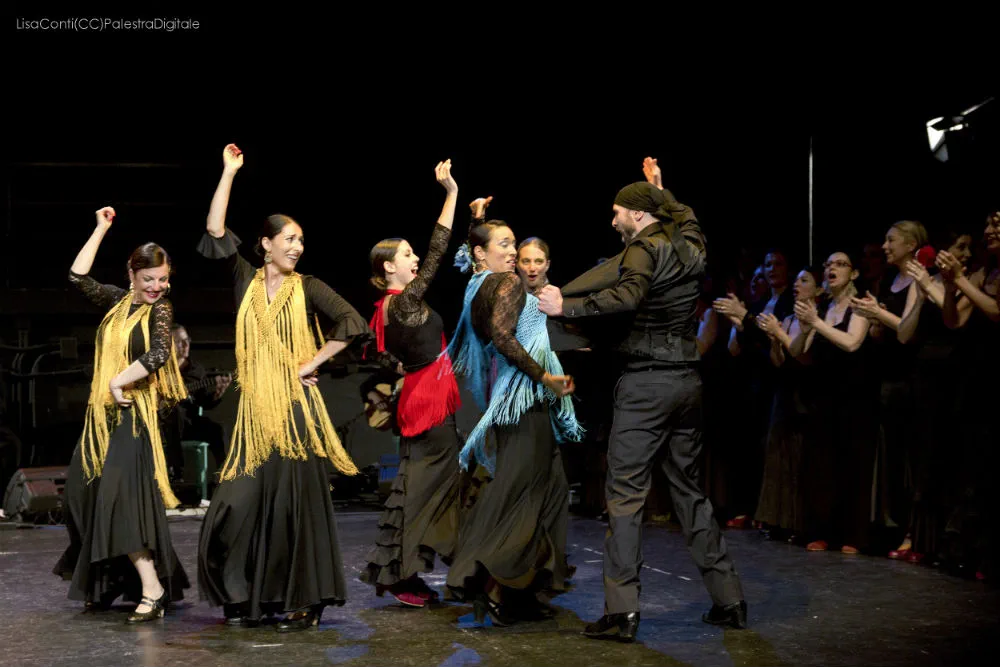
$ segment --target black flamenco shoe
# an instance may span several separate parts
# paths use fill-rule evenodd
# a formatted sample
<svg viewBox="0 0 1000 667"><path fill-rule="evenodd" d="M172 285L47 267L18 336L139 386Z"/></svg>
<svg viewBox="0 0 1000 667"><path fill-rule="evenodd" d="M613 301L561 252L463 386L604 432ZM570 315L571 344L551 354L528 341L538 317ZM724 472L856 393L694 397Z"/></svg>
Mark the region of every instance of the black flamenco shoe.
<svg viewBox="0 0 1000 667"><path fill-rule="evenodd" d="M719 626L724 626L736 629L747 629L747 605L745 601L742 601L723 607L714 604L710 611L703 615L702 620L706 623Z"/></svg>
<svg viewBox="0 0 1000 667"><path fill-rule="evenodd" d="M481 625L485 623L486 616L488 615L495 626L504 627L511 625L516 621L507 615L503 605L494 601L484 592L476 596L473 606L475 622Z"/></svg>
<svg viewBox="0 0 1000 667"><path fill-rule="evenodd" d="M163 618L168 600L168 592L164 590L159 599L155 600L146 596L142 597L140 605L144 603L150 606L150 610L146 612L141 613L134 611L129 615L126 622L129 624L136 624L143 623Z"/></svg>
<svg viewBox="0 0 1000 667"><path fill-rule="evenodd" d="M110 610L115 600L119 597L120 593L105 593L101 595L99 600L95 601L91 600L85 602L85 612L102 612Z"/></svg>
<svg viewBox="0 0 1000 667"><path fill-rule="evenodd" d="M232 627L239 627L250 628L257 627L260 623L259 619L252 618L248 613L248 605L244 604L224 604L225 625Z"/></svg>
<svg viewBox="0 0 1000 667"><path fill-rule="evenodd" d="M586 626L583 633L586 637L598 639L616 640L620 642L633 642L636 637L640 621L640 613L637 611L628 613L606 614L597 621Z"/></svg>
<svg viewBox="0 0 1000 667"><path fill-rule="evenodd" d="M318 626L325 605L317 605L309 608L290 613L281 621L276 626L276 632L283 633L300 631Z"/></svg>

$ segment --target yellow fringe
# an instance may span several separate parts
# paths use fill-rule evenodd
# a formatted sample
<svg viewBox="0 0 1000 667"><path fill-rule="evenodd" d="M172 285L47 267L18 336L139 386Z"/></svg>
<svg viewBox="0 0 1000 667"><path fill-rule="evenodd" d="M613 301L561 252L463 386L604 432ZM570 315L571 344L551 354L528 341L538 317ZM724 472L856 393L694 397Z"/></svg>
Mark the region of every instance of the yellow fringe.
<svg viewBox="0 0 1000 667"><path fill-rule="evenodd" d="M93 377L80 447L83 470L88 481L100 476L106 458L111 431L121 424L121 412L110 391L110 381L130 365L128 354L131 335L135 326L141 325L145 348L149 349L149 322L152 306L144 303L129 317L129 310L135 293L131 291L106 314L98 329L95 350ZM159 425L158 410L161 404L171 405L187 397L173 344L167 363L125 393L133 402L133 436L140 437L140 422L144 425L152 448L156 481L166 508L174 508L180 503L170 488Z"/></svg>
<svg viewBox="0 0 1000 667"><path fill-rule="evenodd" d="M309 325L301 276L295 272L286 276L272 302L268 304L263 269L259 269L249 287L238 312L236 330L237 381L241 389L241 396L229 454L221 472L221 479L230 480L241 474L252 475L276 449L282 458L306 460L310 451L317 456L328 458L339 471L350 475L358 474L357 467L343 448L330 419L318 387L304 387L298 376L299 367L313 359L318 351L315 334ZM294 416L297 404L304 415L305 433L299 433Z"/></svg>

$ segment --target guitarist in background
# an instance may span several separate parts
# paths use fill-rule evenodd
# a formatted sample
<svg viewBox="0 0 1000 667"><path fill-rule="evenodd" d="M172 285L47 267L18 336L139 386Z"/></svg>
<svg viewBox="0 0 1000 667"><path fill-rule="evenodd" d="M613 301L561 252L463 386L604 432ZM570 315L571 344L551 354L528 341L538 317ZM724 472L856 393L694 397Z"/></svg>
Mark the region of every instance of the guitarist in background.
<svg viewBox="0 0 1000 667"><path fill-rule="evenodd" d="M179 367L188 392L188 398L175 406L160 419L166 458L171 480L183 479L183 453L181 443L186 440L206 441L219 466L224 461L226 452L226 440L222 426L202 414L203 410L210 410L218 405L232 381L232 375L210 370L190 358L191 339L185 327L175 322L171 329L172 338L177 354Z"/></svg>

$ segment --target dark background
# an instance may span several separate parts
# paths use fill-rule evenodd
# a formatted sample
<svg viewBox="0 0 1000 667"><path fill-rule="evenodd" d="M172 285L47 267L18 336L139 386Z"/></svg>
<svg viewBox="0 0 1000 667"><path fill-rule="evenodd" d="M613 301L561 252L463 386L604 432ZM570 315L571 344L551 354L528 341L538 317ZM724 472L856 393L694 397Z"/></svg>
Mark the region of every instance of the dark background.
<svg viewBox="0 0 1000 667"><path fill-rule="evenodd" d="M119 213L91 272L101 281L125 284L124 261L135 246L153 239L175 257L172 300L195 340L193 356L223 368L231 365L233 306L226 276L193 253L220 173L222 146L235 141L247 158L234 186L227 222L250 250L259 224L269 213L284 212L303 224L307 248L298 269L326 280L368 318L374 295L368 287L368 249L383 237L404 236L422 253L444 197L432 174L436 161L451 157L460 191L455 246L467 227L467 203L477 196L494 195L490 215L508 220L518 238L541 236L552 246L551 280L561 284L621 247L610 224L612 199L619 188L642 177L642 157L658 157L667 187L694 208L708 236L710 264L717 273L733 272L740 248L785 247L793 270L808 261L808 159L811 140L815 155L815 262L836 248L855 252L864 240L880 241L893 221L910 217L936 228L956 222L981 230L986 211L997 200L997 108L975 129L977 141L945 165L930 156L924 123L932 117L956 113L996 93L994 78L907 67L899 55L885 62L820 53L804 36L785 48L760 39L737 44L717 35L693 50L669 39L656 54L646 41L611 33L583 34L560 24L431 31L434 15L398 16L394 27L342 17L331 22L172 11L149 15L196 16L203 24L197 33L131 35L24 33L6 16L7 73L2 181L6 198L0 247L0 344L39 344L74 335L80 342L79 360L51 358L42 367L55 370L87 362L98 313L67 287L66 270L94 227L94 210L111 204ZM67 432L43 437L35 428L23 438L72 444L86 397L86 384L59 380L43 413ZM452 324L466 279L445 265L427 299ZM0 354L0 366L11 367L13 351ZM16 391L7 383L5 405ZM19 16L45 16L35 8Z"/></svg>

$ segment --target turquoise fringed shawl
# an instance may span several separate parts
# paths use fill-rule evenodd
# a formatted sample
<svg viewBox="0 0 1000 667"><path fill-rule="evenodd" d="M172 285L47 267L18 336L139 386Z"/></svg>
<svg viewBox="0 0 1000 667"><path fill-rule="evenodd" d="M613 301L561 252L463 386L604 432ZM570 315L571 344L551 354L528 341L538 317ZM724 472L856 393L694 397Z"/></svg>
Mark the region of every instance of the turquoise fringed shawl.
<svg viewBox="0 0 1000 667"><path fill-rule="evenodd" d="M486 452L487 434L492 427L517 424L523 414L539 401L551 403L550 417L557 442L579 441L583 433L582 427L578 424L570 395L559 398L541 383L536 383L499 353L491 342L483 343L474 332L471 316L472 303L489 271L485 271L471 277L465 293L463 308L455 333L447 349L455 373L464 377L466 385L484 414L468 438L460 454L460 465L467 470L472 456L493 475L496 463L495 452ZM564 374L560 362L550 347L545 315L539 310L537 297L527 293L525 304L518 319L516 338L530 356L547 372L553 375ZM490 386L490 368L496 363L496 378Z"/></svg>

